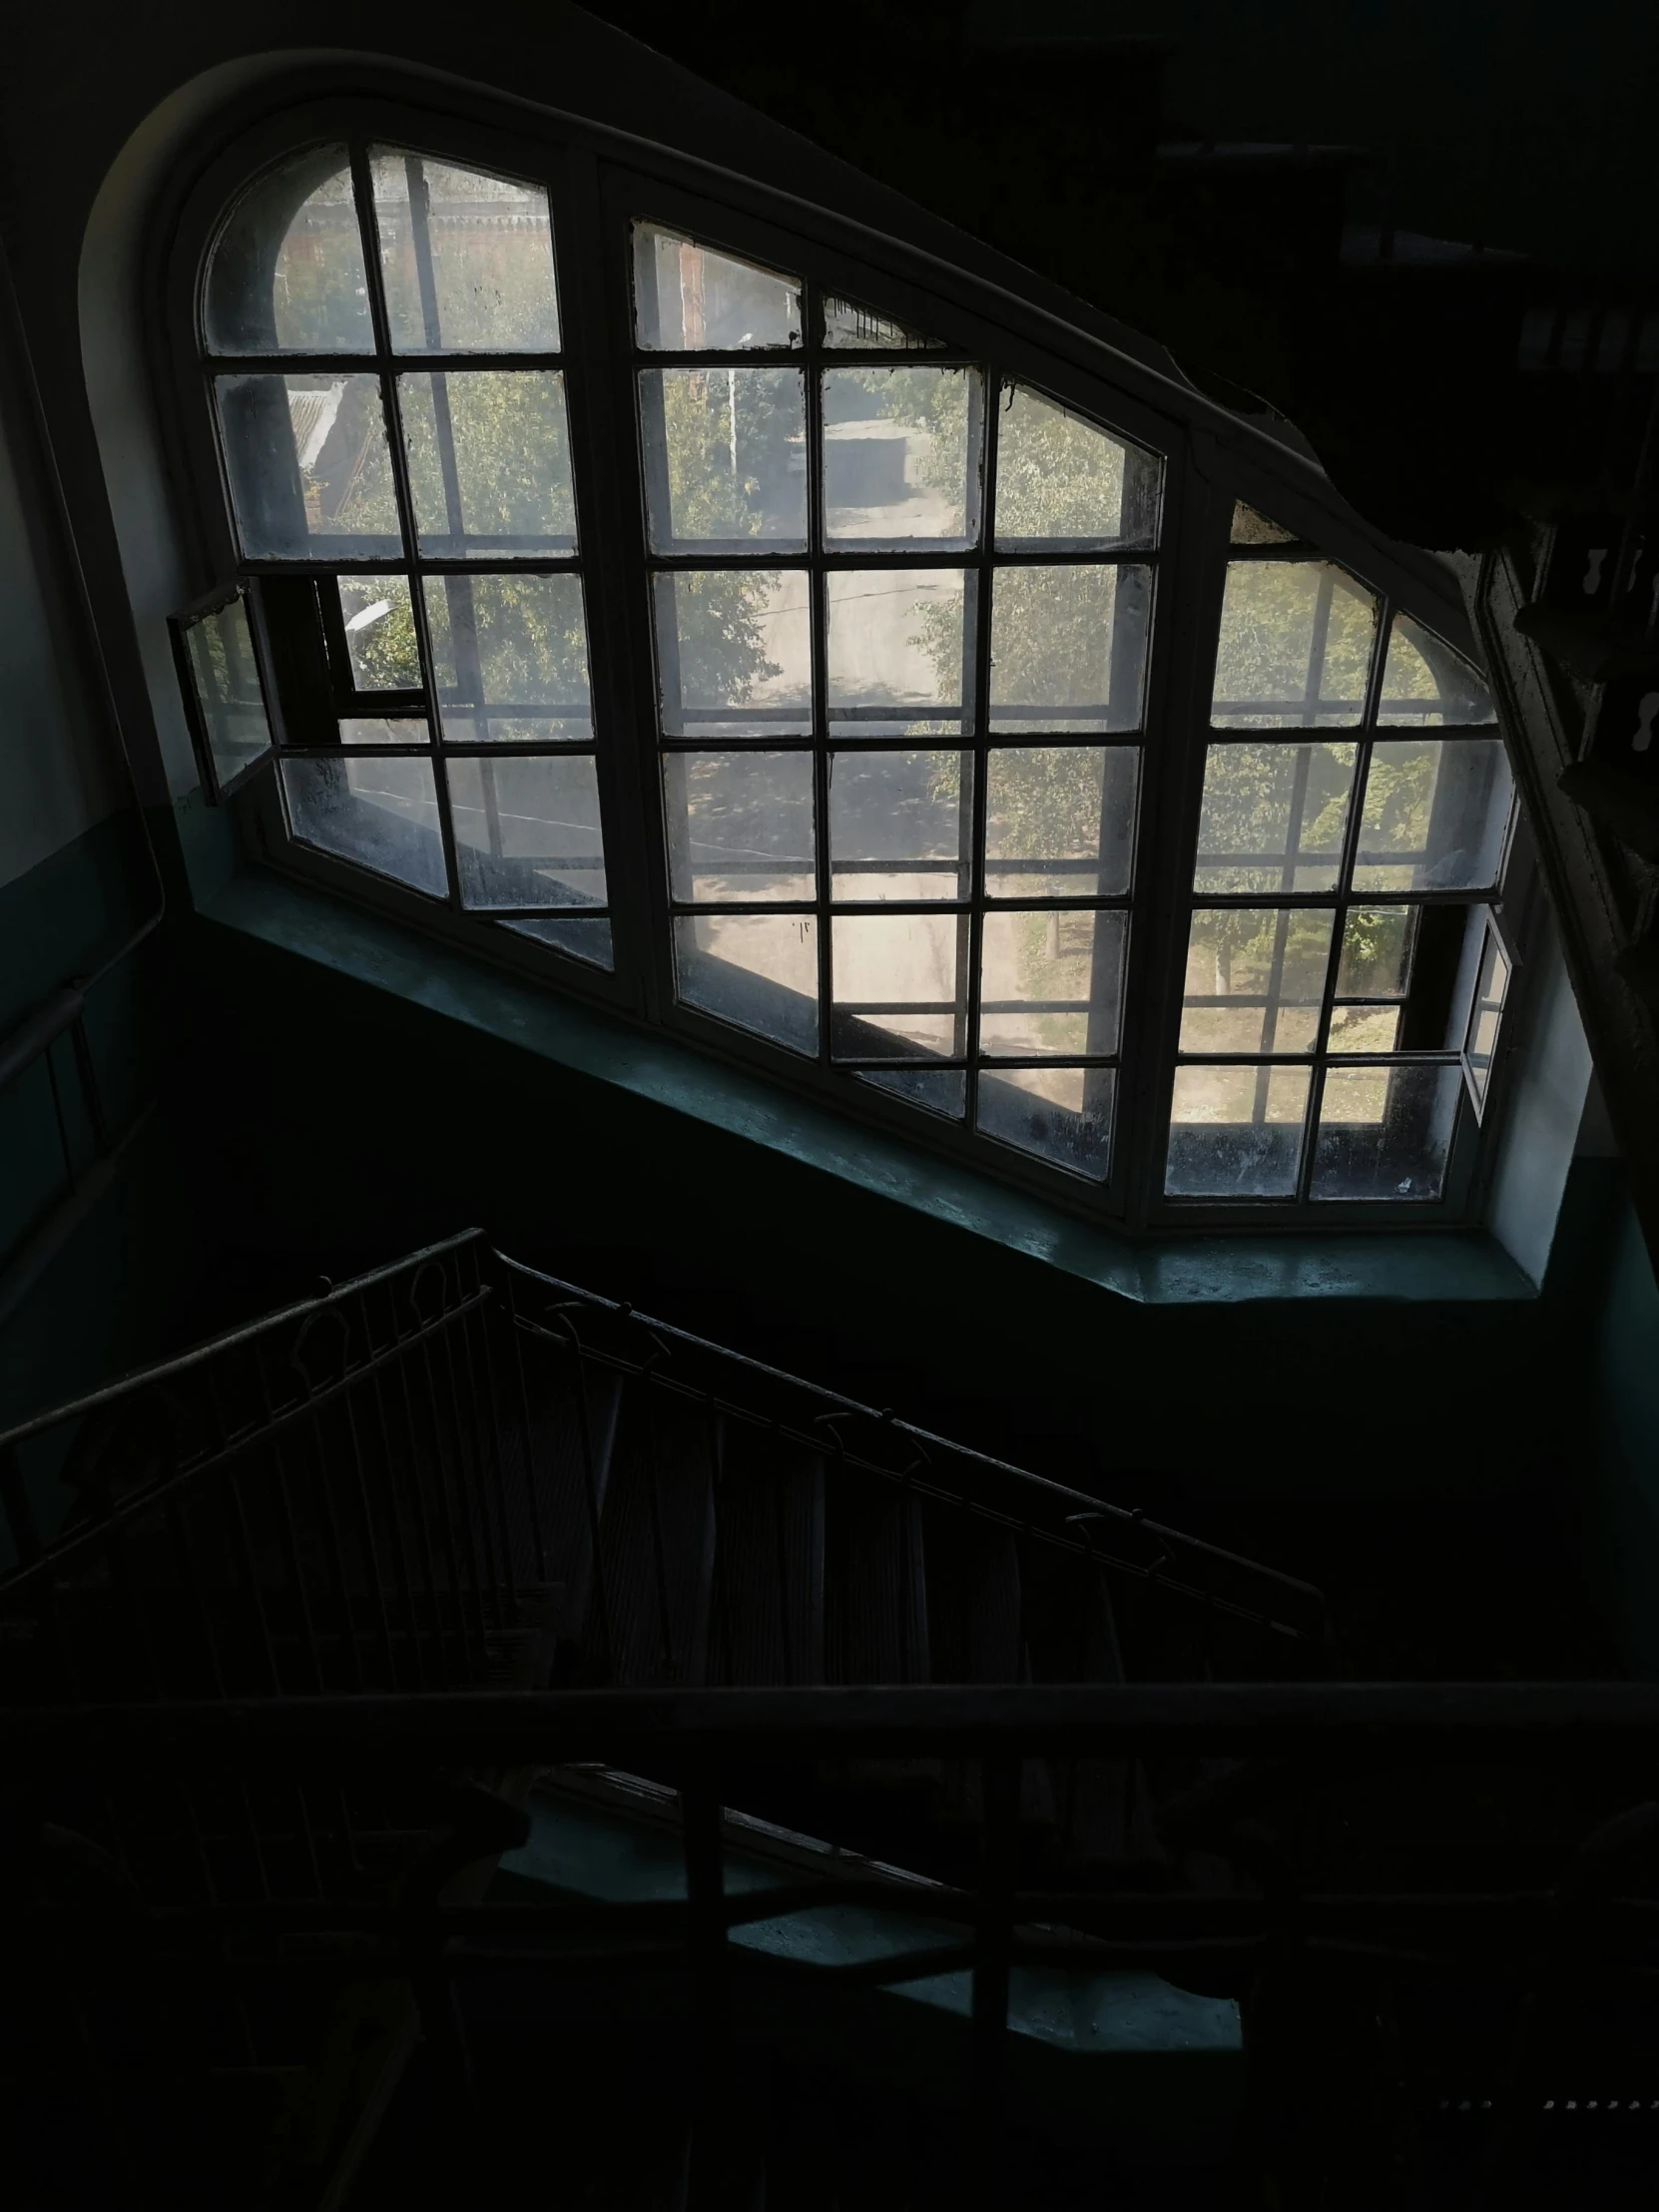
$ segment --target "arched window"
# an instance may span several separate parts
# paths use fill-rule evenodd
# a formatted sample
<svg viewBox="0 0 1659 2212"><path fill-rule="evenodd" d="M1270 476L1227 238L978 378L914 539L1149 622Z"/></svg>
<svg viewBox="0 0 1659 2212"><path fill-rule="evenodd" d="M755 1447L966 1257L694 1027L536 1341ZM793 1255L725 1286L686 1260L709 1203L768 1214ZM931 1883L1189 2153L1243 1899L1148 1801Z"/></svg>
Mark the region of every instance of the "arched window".
<svg viewBox="0 0 1659 2212"><path fill-rule="evenodd" d="M945 1149L1119 1222L1215 1226L1460 1216L1491 1088L1512 951L1500 915L1514 790L1449 580L1368 536L1308 467L1180 386L955 276L788 230L775 209L697 199L683 181L514 145L497 163L424 127L295 148L249 181L215 229L195 296L205 407L276 737L275 775L242 780L275 863L336 883Z"/></svg>

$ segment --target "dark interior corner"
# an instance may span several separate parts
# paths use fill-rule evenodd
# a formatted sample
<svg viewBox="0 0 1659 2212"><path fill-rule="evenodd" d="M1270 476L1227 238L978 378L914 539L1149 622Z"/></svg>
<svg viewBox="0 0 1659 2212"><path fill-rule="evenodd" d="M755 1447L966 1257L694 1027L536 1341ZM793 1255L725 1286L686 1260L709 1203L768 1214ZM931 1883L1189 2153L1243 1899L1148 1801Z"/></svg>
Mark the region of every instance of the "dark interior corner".
<svg viewBox="0 0 1659 2212"><path fill-rule="evenodd" d="M460 18L421 1L350 33L185 4L40 14L0 90L0 2188L24 2212L97 2203L313 2212L514 2201L589 2207L1246 2206L1266 2212L1647 2207L1659 2172L1659 259L1651 127L1659 22L1614 1L1474 7L847 0L832 15L606 0Z"/></svg>

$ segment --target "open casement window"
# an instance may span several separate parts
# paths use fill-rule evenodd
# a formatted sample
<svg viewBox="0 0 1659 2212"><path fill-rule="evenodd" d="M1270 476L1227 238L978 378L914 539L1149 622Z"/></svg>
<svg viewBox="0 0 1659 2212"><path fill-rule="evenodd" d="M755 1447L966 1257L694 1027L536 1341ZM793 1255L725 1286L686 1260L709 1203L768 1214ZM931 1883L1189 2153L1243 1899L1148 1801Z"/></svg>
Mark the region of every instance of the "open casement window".
<svg viewBox="0 0 1659 2212"><path fill-rule="evenodd" d="M416 144L387 129L305 146L259 171L213 227L195 293L203 427L270 683L278 769L246 802L281 811L270 855L930 1145L1114 1221L1208 1226L1457 1218L1490 1089L1512 956L1496 921L1514 801L1503 749L1454 602L1339 513L1333 553L1305 480L1277 499L1192 469L1180 387L1043 348L968 276L940 291L777 228L766 205L716 206L579 149Z"/></svg>

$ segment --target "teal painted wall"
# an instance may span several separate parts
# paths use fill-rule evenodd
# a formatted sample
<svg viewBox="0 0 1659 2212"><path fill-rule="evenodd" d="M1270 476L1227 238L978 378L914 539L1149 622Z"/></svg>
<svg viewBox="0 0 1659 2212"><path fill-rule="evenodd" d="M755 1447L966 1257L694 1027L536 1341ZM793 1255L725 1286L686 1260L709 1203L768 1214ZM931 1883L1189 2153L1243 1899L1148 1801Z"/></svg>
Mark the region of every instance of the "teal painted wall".
<svg viewBox="0 0 1659 2212"><path fill-rule="evenodd" d="M1659 1286L1618 1163L1596 1162L1595 1255L1584 1319L1594 1405L1596 1557L1604 1600L1629 1670L1647 1679L1659 1679Z"/></svg>

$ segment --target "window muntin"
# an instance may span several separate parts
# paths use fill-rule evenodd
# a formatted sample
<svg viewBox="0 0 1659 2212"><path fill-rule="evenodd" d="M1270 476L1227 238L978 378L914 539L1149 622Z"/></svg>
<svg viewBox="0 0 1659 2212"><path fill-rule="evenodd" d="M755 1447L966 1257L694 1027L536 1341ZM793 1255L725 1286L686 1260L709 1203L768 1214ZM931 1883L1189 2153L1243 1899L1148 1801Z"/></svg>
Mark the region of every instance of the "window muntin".
<svg viewBox="0 0 1659 2212"><path fill-rule="evenodd" d="M922 1109L944 1143L1104 1185L1119 1111L1145 1115L1154 1019L1139 1012L1122 1074L1124 1004L1166 961L1181 980L1167 1138L1136 1142L1169 1209L1208 1221L1444 1196L1463 1086L1484 1105L1508 961L1486 920L1497 896L1514 794L1479 676L1423 622L1259 507L1235 506L1209 717L1193 782L1190 895L1172 902L1169 768L1190 734L1148 725L1163 462L1041 389L1041 367L947 344L773 250L756 257L661 220L647 212L602 279L631 297L644 589L652 620L669 993L688 1014L783 1049L805 1079ZM592 673L560 286L546 187L398 149L331 146L279 164L232 212L213 251L202 318L233 511L250 572L316 575L335 697L324 727L283 728L279 784L294 838L560 955L611 965L607 825L613 807L614 693ZM1142 797L1164 788L1158 847L1137 851ZM579 373L608 373L590 328Z"/></svg>
<svg viewBox="0 0 1659 2212"><path fill-rule="evenodd" d="M395 149L330 147L268 171L235 209L208 268L202 322L243 561L318 568L319 621L331 666L335 723L284 745L278 779L292 838L466 912L494 918L574 956L610 966L609 893L552 220L545 187ZM269 370L247 357L276 352L291 359Z"/></svg>
<svg viewBox="0 0 1659 2212"><path fill-rule="evenodd" d="M650 222L635 231L635 371L654 604L660 731L679 1002L818 1057L821 1065L1093 1181L1107 1175L1127 936L1162 463L1011 378L787 273L743 264ZM744 359L771 347L779 367Z"/></svg>
<svg viewBox="0 0 1659 2212"><path fill-rule="evenodd" d="M1267 517L1243 505L1236 512L1218 640L1163 1190L1172 1201L1432 1202L1442 1197L1459 1106L1473 967L1486 931L1486 908L1467 899L1498 887L1514 792L1479 674L1450 648ZM1319 729L1353 733L1313 741L1298 733ZM1395 729L1430 728L1433 737L1393 736Z"/></svg>

